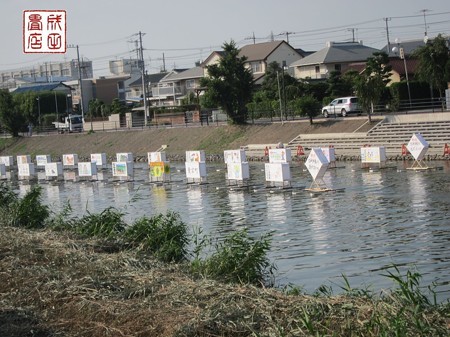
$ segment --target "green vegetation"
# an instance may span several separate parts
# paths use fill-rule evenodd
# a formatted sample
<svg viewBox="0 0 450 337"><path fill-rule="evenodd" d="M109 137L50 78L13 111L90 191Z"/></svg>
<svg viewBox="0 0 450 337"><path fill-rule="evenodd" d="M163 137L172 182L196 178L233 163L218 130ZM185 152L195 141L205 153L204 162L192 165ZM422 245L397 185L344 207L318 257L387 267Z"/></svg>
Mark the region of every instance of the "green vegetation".
<svg viewBox="0 0 450 337"><path fill-rule="evenodd" d="M0 238L0 335L15 337L33 335L44 337L60 335L89 337L106 336L246 336L450 336L450 303L437 303L433 285L426 287L420 286L421 274L412 268L403 273L397 266L385 267L385 276L394 282L394 289L375 294L368 289L353 288L344 274L339 296L334 294L330 286L320 286L314 295L306 295L298 286L291 286L284 290L262 287L263 283L273 267L267 259L271 235L267 234L258 239L252 238L247 230L231 232L222 240L214 241L202 234L201 229L193 235L192 252L188 252L187 228L176 213L170 212L150 218L142 218L127 226L123 221L123 213L111 208L97 214L88 214L80 218L71 217L71 208L68 203L59 214L50 214L40 201L40 188L33 188L21 199L5 184L0 184L0 224L2 231ZM181 262L180 264L164 263L160 261ZM193 261L188 261L188 255L194 256Z"/></svg>

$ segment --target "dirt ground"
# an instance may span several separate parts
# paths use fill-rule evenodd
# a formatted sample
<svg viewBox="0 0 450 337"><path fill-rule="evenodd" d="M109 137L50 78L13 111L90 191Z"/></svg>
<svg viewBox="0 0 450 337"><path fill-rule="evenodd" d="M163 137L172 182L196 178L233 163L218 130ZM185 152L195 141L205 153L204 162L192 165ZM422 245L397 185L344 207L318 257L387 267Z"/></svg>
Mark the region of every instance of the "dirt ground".
<svg viewBox="0 0 450 337"><path fill-rule="evenodd" d="M208 154L222 154L224 150L234 149L251 144L273 144L282 142L286 144L301 134L352 132L356 130L361 132L368 131L374 124L367 124L367 118L349 118L347 119L323 119L315 121L313 125L306 121L288 121L283 124L279 123L241 126L233 126L229 125L217 126L166 128L143 130L128 130L109 132L100 132L76 134L33 135L33 137L24 137L6 142L0 151L0 155L11 155L28 154L32 156L39 154L48 154L53 157L68 153L75 153L82 157L88 157L92 153L101 152L113 157L117 152L130 152L137 156L146 156L147 152L155 151L163 145L168 146L165 152L169 155L182 155L188 150L204 150Z"/></svg>

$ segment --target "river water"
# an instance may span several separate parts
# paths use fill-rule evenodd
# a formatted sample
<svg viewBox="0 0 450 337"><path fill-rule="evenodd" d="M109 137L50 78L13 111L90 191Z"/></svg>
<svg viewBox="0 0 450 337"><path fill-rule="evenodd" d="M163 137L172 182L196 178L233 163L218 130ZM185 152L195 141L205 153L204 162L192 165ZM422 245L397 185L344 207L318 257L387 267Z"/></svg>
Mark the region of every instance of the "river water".
<svg viewBox="0 0 450 337"><path fill-rule="evenodd" d="M324 178L325 184L337 191L318 194L305 191L313 180L302 162L291 163L292 190L274 190L264 188L264 164L250 162L250 188L241 190L227 188L225 164L207 163L207 184L199 186L188 185L185 178L184 163L171 163L171 183L163 186L155 186L149 183L149 172L145 164L136 164L133 182L113 182L110 170L102 171L97 182L72 182L76 172L65 172L65 181L58 183L47 183L39 171L39 184L43 186L43 200L57 213L69 201L76 215L101 211L111 206L123 211L128 222L142 216L149 216L171 210L178 212L193 232L201 228L205 234L220 238L232 230L246 228L256 237L269 232L273 233L272 245L269 257L277 268L275 282L279 287L291 284L302 287L309 294L322 285L331 286L337 294L340 290L344 274L354 288L368 288L376 293L395 286L386 276L385 268L395 263L402 272L416 268L422 275L422 286L436 282L439 302L450 298L450 162L429 162L436 169L418 172L407 169L413 162L391 162L386 169L363 170L358 162L339 162L337 168L328 170ZM27 182L13 183L22 195L31 188Z"/></svg>

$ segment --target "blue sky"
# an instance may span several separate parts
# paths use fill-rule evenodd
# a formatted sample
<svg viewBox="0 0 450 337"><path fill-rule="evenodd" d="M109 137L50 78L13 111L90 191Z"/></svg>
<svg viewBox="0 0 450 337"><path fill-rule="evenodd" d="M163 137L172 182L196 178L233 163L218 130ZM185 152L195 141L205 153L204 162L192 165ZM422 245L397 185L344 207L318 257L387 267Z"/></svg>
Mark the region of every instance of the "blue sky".
<svg viewBox="0 0 450 337"><path fill-rule="evenodd" d="M0 70L27 68L47 62L69 60L77 57L75 49L68 49L66 55L22 54L22 10L41 9L63 9L67 11L67 43L80 45L80 56L93 60L94 75L107 74L107 61L113 59L135 57L135 41L140 30L143 34L144 55L147 70L152 73L161 70L163 55L168 69L193 67L196 61L204 60L213 50L220 50L222 44L232 39L240 46L251 43L269 41L272 35L275 39L288 39L293 47L308 50L318 50L324 47L327 41L341 41L362 40L364 44L376 48L381 48L387 44L386 17L391 42L397 38L401 40L422 39L426 28L430 38L440 33L450 35L450 0L390 0L368 1L330 0L324 1L272 0L191 0L152 1L146 0L125 1L110 0L1 0L0 7L2 18L0 25L2 33L2 52L0 56Z"/></svg>

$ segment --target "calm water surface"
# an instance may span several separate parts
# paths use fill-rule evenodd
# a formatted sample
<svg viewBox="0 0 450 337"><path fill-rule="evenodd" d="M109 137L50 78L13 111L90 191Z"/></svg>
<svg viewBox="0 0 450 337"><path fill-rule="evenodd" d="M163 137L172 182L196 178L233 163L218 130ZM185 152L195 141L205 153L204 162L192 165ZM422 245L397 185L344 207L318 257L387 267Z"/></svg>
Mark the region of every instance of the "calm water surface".
<svg viewBox="0 0 450 337"><path fill-rule="evenodd" d="M361 169L359 162L338 163L338 169L329 169L324 178L328 186L342 191L319 194L312 194L303 190L311 184L312 179L302 163L294 163L290 166L293 177L293 190L272 193L264 188L264 164L251 162L251 187L247 190L230 190L226 185L224 164L208 164L208 184L201 186L186 185L184 163L171 163L172 181L170 185L158 187L149 184L149 172L144 164L135 166L135 181L128 183L113 183L108 169L101 174L103 180L96 182L71 182L75 172L65 172L66 181L59 184L50 184L44 181L39 182L43 187L43 197L56 213L69 201L76 214L81 215L88 211L99 212L110 206L116 207L126 213L128 223L141 216L149 216L170 210L177 211L194 232L199 226L206 233L221 237L228 232L245 227L256 237L264 233L274 232L270 258L277 268L276 283L281 286L292 284L303 286L306 292L312 293L321 285L332 285L334 292L339 292L339 285L343 285L342 275L346 276L353 287L367 287L376 292L393 286L392 282L380 274L385 274L384 268L394 263L404 271L415 266L423 276L424 287L436 281L439 301L450 299L450 162L432 162L428 164L438 169L424 172L406 170L412 163L390 163L389 168L371 171ZM31 188L26 182L16 185L22 194Z"/></svg>

